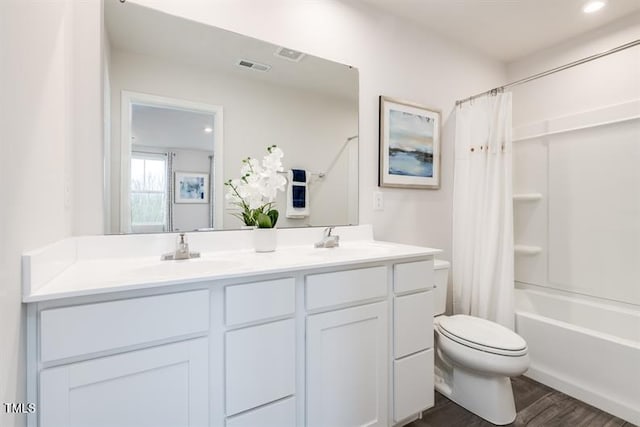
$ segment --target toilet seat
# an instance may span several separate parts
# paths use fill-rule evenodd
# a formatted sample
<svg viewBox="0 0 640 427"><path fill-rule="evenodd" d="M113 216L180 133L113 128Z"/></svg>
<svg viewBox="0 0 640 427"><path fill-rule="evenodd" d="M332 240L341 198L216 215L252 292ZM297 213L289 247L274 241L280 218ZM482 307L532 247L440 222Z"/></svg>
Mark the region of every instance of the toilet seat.
<svg viewBox="0 0 640 427"><path fill-rule="evenodd" d="M462 315L456 315L447 317L444 316L438 319L436 326L439 332L448 338L462 345L481 351L498 355L515 357L526 355L528 350L524 339L509 329L494 322L488 320L470 316Z"/></svg>

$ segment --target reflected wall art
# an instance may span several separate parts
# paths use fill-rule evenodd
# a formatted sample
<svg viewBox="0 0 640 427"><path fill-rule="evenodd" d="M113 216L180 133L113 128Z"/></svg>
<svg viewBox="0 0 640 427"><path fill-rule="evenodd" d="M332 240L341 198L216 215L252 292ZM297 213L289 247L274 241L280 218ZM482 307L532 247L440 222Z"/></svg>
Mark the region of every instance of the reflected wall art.
<svg viewBox="0 0 640 427"><path fill-rule="evenodd" d="M205 204L209 202L208 187L209 175L206 173L176 172L175 175L175 182L174 191L175 203L201 203Z"/></svg>

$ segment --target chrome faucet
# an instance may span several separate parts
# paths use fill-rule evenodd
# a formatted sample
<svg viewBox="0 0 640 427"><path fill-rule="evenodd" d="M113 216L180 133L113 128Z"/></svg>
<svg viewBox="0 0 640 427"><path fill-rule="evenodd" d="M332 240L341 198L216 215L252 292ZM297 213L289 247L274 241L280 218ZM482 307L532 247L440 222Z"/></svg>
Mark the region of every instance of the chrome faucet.
<svg viewBox="0 0 640 427"><path fill-rule="evenodd" d="M331 234L334 228L333 225L329 227L325 228L323 237L321 241L315 243L314 246L316 248L333 248L339 246L339 235L333 235Z"/></svg>
<svg viewBox="0 0 640 427"><path fill-rule="evenodd" d="M161 255L161 260L184 260L194 258L200 258L200 252L189 252L189 246L185 233L180 233L176 241L176 247L174 252Z"/></svg>

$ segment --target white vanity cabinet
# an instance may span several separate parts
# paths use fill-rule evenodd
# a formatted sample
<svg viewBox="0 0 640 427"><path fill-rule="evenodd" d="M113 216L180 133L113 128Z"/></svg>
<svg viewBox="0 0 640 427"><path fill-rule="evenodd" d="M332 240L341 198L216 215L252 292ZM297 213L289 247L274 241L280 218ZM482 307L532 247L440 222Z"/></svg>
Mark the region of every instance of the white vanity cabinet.
<svg viewBox="0 0 640 427"><path fill-rule="evenodd" d="M387 427L406 425L433 403L433 338L432 299L434 250L399 245L376 243L368 252L385 254L348 260L358 251L309 252L309 265L299 262L288 269L276 258L287 253L285 248L269 255L255 254L257 262L269 257L281 263L277 270L159 282L122 290L43 297L43 291L28 302L27 401L36 403L36 412L27 416L29 427L83 426L330 427L372 426ZM172 264L173 270L188 270L189 262ZM328 264L318 264L317 257L326 257Z"/></svg>

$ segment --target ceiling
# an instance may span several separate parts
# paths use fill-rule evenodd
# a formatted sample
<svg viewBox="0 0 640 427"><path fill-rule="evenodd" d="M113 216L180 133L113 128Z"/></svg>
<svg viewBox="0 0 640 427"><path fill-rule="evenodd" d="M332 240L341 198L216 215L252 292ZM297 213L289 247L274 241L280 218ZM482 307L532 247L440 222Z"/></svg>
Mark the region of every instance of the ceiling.
<svg viewBox="0 0 640 427"><path fill-rule="evenodd" d="M640 11L640 0L608 0L608 4L598 12L591 14L584 14L581 9L588 0L358 0L385 12L413 21L423 27L481 52L503 62L511 62L564 41Z"/></svg>
<svg viewBox="0 0 640 427"><path fill-rule="evenodd" d="M205 127L213 128L214 122L213 114L190 111L173 108L133 104L132 109L132 130L133 144L150 147L157 147L209 151L213 151L214 141L214 134L204 132Z"/></svg>

